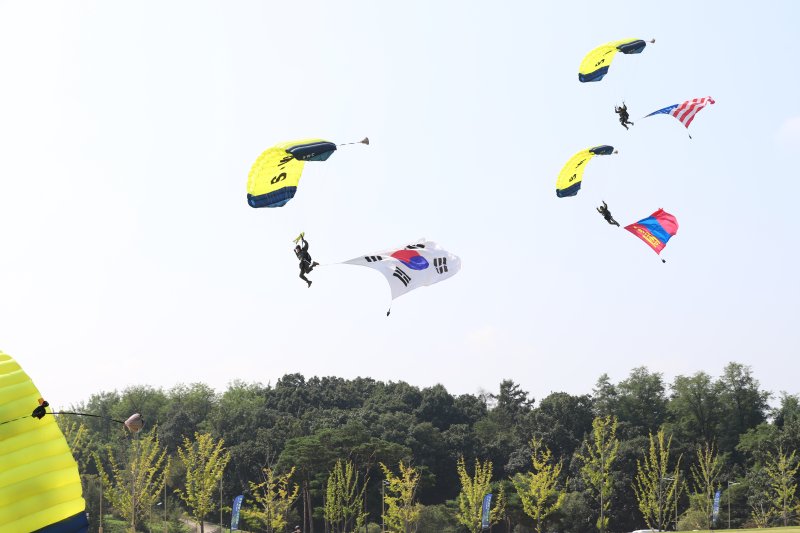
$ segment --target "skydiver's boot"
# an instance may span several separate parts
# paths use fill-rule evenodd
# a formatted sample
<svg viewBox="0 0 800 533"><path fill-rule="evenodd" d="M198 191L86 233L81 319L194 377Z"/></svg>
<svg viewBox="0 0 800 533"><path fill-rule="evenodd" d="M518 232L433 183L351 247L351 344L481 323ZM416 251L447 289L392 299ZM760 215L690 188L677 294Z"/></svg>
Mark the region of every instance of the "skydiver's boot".
<svg viewBox="0 0 800 533"><path fill-rule="evenodd" d="M310 288L310 287L312 283L312 281L311 280L308 280L308 288Z"/></svg>

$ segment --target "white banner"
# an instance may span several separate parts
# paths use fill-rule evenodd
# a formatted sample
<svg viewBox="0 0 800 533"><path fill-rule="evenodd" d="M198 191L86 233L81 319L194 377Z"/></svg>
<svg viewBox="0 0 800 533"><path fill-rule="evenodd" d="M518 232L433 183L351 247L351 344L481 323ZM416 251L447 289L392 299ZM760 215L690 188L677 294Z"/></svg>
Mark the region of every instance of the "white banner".
<svg viewBox="0 0 800 533"><path fill-rule="evenodd" d="M434 242L421 239L416 243L354 258L342 264L348 264L366 266L377 270L385 276L390 286L393 299L419 287L430 285L451 277L459 271L461 266L460 258L441 248Z"/></svg>

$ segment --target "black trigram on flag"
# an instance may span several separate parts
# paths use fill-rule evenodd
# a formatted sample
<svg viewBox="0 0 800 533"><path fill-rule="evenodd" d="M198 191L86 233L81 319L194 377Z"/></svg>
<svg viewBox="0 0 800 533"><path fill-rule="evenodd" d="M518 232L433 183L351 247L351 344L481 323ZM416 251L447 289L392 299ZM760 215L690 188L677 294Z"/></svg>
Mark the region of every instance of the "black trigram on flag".
<svg viewBox="0 0 800 533"><path fill-rule="evenodd" d="M437 273L442 274L448 272L448 268L446 262L446 258L435 258L433 263Z"/></svg>
<svg viewBox="0 0 800 533"><path fill-rule="evenodd" d="M364 259L368 262L373 262L380 261L383 259L382 256L365 256Z"/></svg>
<svg viewBox="0 0 800 533"><path fill-rule="evenodd" d="M398 267L396 267L393 276L400 280L406 287L411 280L410 276L408 274Z"/></svg>
<svg viewBox="0 0 800 533"><path fill-rule="evenodd" d="M406 249L412 250L417 249L424 249L426 245L422 244L412 244L406 246Z"/></svg>

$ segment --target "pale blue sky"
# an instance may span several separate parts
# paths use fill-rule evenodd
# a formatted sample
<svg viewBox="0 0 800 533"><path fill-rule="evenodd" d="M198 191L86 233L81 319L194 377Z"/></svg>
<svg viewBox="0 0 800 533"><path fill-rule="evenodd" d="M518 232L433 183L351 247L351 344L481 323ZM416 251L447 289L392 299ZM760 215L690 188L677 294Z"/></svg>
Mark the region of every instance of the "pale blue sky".
<svg viewBox="0 0 800 533"><path fill-rule="evenodd" d="M601 372L621 380L636 365L664 373L666 379L703 370L715 375L731 359L751 365L766 389L796 393L800 359L797 204L800 107L797 71L799 6L796 2L474 2L470 1L320 2L10 2L0 3L0 349L16 357L54 405L67 405L100 390L201 381L222 390L232 379L271 382L287 372L407 381L421 387L441 383L455 393L495 390L501 379L512 378L539 399L552 391L589 392ZM383 277L364 268L331 265L315 271L310 291L299 278L290 240L305 229L315 260L330 264L426 236L462 258L463 271L449 281L402 296L386 318L390 292ZM246 173L259 153L276 142L307 137L354 142L366 134L373 144L343 148L326 163L308 164L296 198L284 208L253 210L245 202ZM663 208L677 216L681 228L663 252L667 265L626 231L608 226L593 209L603 198L623 225ZM605 80L590 85L577 82L577 65L588 50L604 42L627 37L658 39L639 56L618 56ZM599 144L613 144L621 153L592 160L577 198L556 198L555 175L573 152ZM691 128L693 141L672 117L640 118L654 109L709 94L718 102L698 115ZM636 126L627 132L619 126L612 108L625 98Z"/></svg>

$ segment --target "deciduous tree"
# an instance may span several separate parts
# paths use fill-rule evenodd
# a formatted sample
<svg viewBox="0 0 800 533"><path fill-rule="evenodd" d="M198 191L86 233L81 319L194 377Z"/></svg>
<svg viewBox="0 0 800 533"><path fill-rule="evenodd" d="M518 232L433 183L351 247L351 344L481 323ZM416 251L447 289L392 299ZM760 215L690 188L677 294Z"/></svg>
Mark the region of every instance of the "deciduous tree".
<svg viewBox="0 0 800 533"><path fill-rule="evenodd" d="M165 474L169 467L170 462L165 450L160 446L155 429L150 433L135 438L131 444L127 459L120 463L109 445L105 448L105 456L109 471L98 453L94 456L98 471L102 480L104 496L116 511L135 528L136 519L142 512L149 511L159 499L165 483Z"/></svg>
<svg viewBox="0 0 800 533"><path fill-rule="evenodd" d="M324 517L329 526L332 533L342 533L363 527L367 515L362 508L362 504L365 487L363 483L359 490L359 475L355 468L353 462L337 460L329 475L326 488L326 497L324 505Z"/></svg>
<svg viewBox="0 0 800 533"><path fill-rule="evenodd" d="M592 491L599 504L600 513L596 525L599 531L603 533L608 525L608 512L610 508L613 485L612 469L619 447L619 441L616 437L617 419L611 415L603 417L596 417L592 424L592 441L585 440L583 446L584 452L577 454L577 458L582 464L580 471L581 478Z"/></svg>
<svg viewBox="0 0 800 533"><path fill-rule="evenodd" d="M185 489L179 489L175 491L188 507L193 517L200 525L200 532L204 531L203 519L214 507L214 496L218 489L224 470L230 459L230 452L224 448L224 439L215 440L209 433L195 433L193 442L184 436L183 443L178 449L178 454L186 469Z"/></svg>
<svg viewBox="0 0 800 533"><path fill-rule="evenodd" d="M673 468L669 468L670 456L671 436L666 441L663 429L658 431L657 436L649 435L649 449L644 455L642 460L637 460L637 471L633 486L639 508L649 528L661 530L665 530L670 520L671 510L676 504L680 489L678 477L680 457L676 462Z"/></svg>
<svg viewBox="0 0 800 533"><path fill-rule="evenodd" d="M468 473L465 464L464 457L460 456L457 465L457 471L461 486L457 499L459 509L456 515L458 522L466 527L470 533L479 533L481 529L481 519L483 497L491 491L490 487L493 467L492 462L488 460L483 463L478 459L475 460L475 470L472 478Z"/></svg>
<svg viewBox="0 0 800 533"><path fill-rule="evenodd" d="M557 487L563 463L553 461L551 451L544 445L540 439L533 438L530 443L532 471L515 475L512 481L522 503L524 512L534 520L535 529L539 533L543 531L544 523L548 516L560 508L564 501L566 491Z"/></svg>
<svg viewBox="0 0 800 533"><path fill-rule="evenodd" d="M260 483L249 482L250 491L255 502L255 506L242 509L242 513L245 518L258 524L265 528L268 533L283 532L288 522L288 512L298 497L299 487L296 483L290 487L290 480L294 473L295 468L284 474L278 474L271 468L267 467L263 469L264 480Z"/></svg>
<svg viewBox="0 0 800 533"><path fill-rule="evenodd" d="M395 475L391 470L382 463L379 464L385 476L385 510L383 518L387 531L391 533L416 533L422 506L416 500L416 496L420 478L419 470L400 461L399 466L399 475Z"/></svg>

